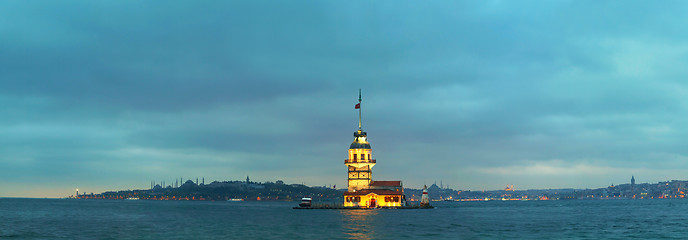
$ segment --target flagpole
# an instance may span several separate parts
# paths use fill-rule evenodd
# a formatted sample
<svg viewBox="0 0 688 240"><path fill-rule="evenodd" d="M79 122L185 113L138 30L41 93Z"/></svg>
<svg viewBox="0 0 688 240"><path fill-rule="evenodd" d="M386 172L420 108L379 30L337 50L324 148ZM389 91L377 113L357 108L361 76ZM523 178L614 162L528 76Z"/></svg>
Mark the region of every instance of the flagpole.
<svg viewBox="0 0 688 240"><path fill-rule="evenodd" d="M359 87L359 100L358 98L359 102L359 130L361 130L361 122L362 124L361 117L361 100L362 102L361 94L361 90Z"/></svg>

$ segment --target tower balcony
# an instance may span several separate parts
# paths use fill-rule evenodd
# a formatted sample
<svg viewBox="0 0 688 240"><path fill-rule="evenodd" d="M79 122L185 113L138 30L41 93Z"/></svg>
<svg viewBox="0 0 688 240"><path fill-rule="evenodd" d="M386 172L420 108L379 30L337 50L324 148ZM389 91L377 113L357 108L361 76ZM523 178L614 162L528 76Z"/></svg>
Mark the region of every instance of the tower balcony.
<svg viewBox="0 0 688 240"><path fill-rule="evenodd" d="M350 163L376 163L376 159L361 160L359 159L360 160L352 159L345 159L345 164Z"/></svg>

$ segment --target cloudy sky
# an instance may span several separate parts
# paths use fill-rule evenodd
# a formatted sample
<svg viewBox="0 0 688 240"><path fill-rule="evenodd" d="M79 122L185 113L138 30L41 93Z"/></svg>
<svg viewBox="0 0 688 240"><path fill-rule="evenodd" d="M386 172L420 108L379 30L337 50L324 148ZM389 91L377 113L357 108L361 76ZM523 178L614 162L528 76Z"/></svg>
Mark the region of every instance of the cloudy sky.
<svg viewBox="0 0 688 240"><path fill-rule="evenodd" d="M378 163L372 172L375 180L403 180L406 187L418 188L437 181L456 189L472 190L499 189L510 183L518 189L547 188L594 188L629 182L633 174L639 183L688 178L688 30L688 6L685 2L621 1L258 1L1 1L0 10L0 197L61 197L71 195L77 187L83 192L147 188L152 180L170 183L175 179L240 180L250 176L252 180L346 187L346 168L343 163L359 119L355 107L359 87L363 89L363 128L367 132Z"/></svg>

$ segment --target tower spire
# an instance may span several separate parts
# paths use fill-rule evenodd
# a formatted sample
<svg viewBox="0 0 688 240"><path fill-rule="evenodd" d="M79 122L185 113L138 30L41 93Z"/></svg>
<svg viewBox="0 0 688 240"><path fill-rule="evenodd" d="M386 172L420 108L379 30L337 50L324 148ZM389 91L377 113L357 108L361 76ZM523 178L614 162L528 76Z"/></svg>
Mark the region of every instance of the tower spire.
<svg viewBox="0 0 688 240"><path fill-rule="evenodd" d="M362 128L361 113L361 103L362 99L361 94L361 90L359 87L359 100L358 98L359 102L358 104L359 114L359 130L363 129Z"/></svg>

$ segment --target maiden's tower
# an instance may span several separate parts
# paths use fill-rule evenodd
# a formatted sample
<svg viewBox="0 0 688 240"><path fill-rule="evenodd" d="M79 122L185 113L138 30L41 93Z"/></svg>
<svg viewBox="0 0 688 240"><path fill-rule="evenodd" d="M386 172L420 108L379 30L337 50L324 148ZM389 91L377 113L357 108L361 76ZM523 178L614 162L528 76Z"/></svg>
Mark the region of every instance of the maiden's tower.
<svg viewBox="0 0 688 240"><path fill-rule="evenodd" d="M376 160L372 158L372 150L367 138L367 133L362 130L361 119L361 93L359 89L359 101L354 108L359 110L359 122L358 129L354 134L354 139L348 151L348 158L344 162L348 169L348 188L344 195L344 207L359 207L363 208L382 207L400 207L405 205L405 198L401 181L372 181L372 167L376 165Z"/></svg>

